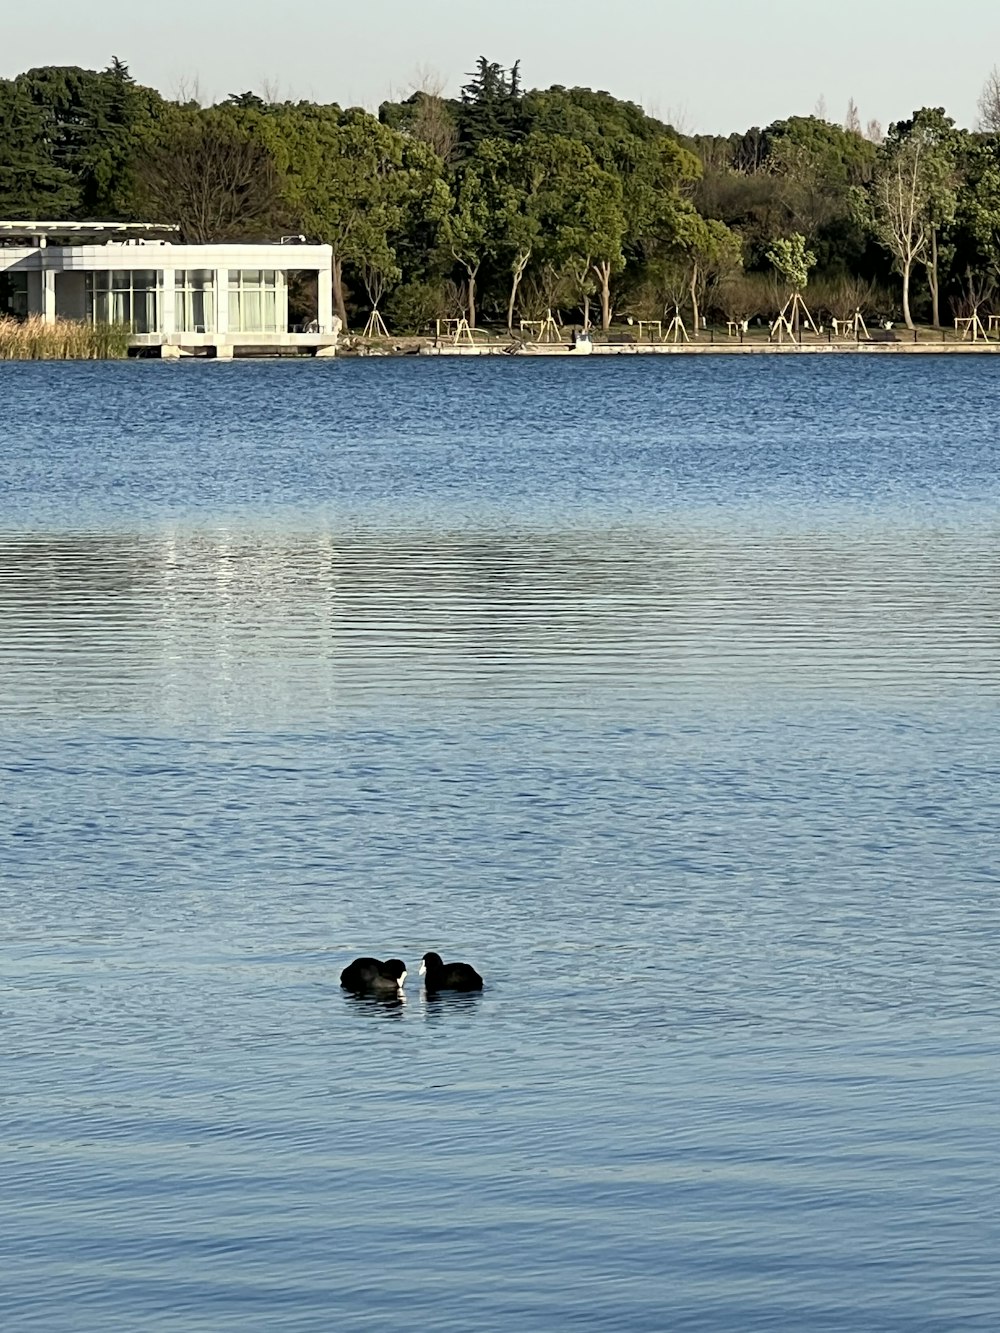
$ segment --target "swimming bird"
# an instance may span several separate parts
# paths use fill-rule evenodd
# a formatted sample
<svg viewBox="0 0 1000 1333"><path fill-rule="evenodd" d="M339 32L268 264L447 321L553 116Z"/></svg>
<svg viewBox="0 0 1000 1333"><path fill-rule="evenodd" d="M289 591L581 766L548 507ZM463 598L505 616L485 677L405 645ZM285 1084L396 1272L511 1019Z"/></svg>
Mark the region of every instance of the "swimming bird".
<svg viewBox="0 0 1000 1333"><path fill-rule="evenodd" d="M407 973L406 964L401 960L395 958L384 961L369 957L356 958L341 974L340 983L344 989L356 992L395 992L402 989Z"/></svg>
<svg viewBox="0 0 1000 1333"><path fill-rule="evenodd" d="M472 991L483 990L483 979L472 966L464 962L444 963L440 955L434 951L423 954L419 975L424 976L426 989L430 992L441 990Z"/></svg>

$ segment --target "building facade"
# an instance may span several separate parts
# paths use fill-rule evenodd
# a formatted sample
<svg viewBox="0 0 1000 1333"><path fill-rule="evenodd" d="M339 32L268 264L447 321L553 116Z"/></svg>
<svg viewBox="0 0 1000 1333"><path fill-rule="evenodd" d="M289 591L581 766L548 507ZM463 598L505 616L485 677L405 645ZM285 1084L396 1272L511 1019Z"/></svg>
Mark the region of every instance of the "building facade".
<svg viewBox="0 0 1000 1333"><path fill-rule="evenodd" d="M340 327L332 312L332 254L330 246L305 244L300 237L287 237L277 243L190 245L179 244L176 228L118 223L0 222L0 315L122 324L130 328L132 349L176 356L204 352L221 357L288 349L329 356L335 348ZM294 327L289 324L289 277L294 274L315 285L315 317Z"/></svg>

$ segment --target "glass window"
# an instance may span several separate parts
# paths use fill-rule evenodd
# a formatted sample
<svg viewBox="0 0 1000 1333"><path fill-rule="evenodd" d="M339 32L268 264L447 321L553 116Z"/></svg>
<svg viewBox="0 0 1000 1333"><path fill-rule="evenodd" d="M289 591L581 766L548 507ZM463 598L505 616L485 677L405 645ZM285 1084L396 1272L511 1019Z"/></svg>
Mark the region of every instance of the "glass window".
<svg viewBox="0 0 1000 1333"><path fill-rule="evenodd" d="M215 301L214 272L210 270L176 270L175 275L175 327L178 332L213 332L215 327Z"/></svg>
<svg viewBox="0 0 1000 1333"><path fill-rule="evenodd" d="M276 270L230 270L228 300L229 329L233 332L284 332L286 323L286 305L283 292L283 274Z"/></svg>
<svg viewBox="0 0 1000 1333"><path fill-rule="evenodd" d="M154 333L159 331L159 274L156 270L116 271L99 270L84 275L88 318L95 323L123 324L136 333Z"/></svg>
<svg viewBox="0 0 1000 1333"><path fill-rule="evenodd" d="M158 300L157 288L143 287L134 290L132 304L132 317L131 322L135 332L145 334L157 332L158 326L157 310Z"/></svg>

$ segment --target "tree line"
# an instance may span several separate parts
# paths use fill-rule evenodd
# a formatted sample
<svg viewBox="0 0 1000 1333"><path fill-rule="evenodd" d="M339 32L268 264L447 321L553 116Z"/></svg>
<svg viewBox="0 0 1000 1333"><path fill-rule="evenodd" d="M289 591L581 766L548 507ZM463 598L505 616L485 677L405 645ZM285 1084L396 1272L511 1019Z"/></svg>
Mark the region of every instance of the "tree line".
<svg viewBox="0 0 1000 1333"><path fill-rule="evenodd" d="M0 217L11 219L128 220L177 223L188 243L270 239L289 232L332 246L334 306L347 328L377 307L397 330L422 330L436 317L466 315L470 321L507 325L544 314L609 328L616 314L655 320L680 310L695 330L706 316L741 321L774 314L790 291L807 286L811 306L845 320L855 311L935 324L988 306L1000 274L1000 77L995 70L984 88L979 131L959 129L942 108L922 108L882 133L874 123L863 130L853 103L842 125L818 115L796 116L727 136L687 135L608 92L579 88L525 89L518 63L509 68L481 58L456 99L426 87L378 112L238 92L209 107L138 85L118 58L101 72L63 66L33 69L0 83Z"/></svg>

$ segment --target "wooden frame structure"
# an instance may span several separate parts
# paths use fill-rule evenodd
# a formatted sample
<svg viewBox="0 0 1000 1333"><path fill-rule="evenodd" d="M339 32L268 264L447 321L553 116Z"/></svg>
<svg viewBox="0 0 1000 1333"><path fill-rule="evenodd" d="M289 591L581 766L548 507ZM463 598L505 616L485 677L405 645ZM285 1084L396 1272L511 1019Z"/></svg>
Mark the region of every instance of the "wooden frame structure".
<svg viewBox="0 0 1000 1333"><path fill-rule="evenodd" d="M800 325L800 320L818 336L818 329L799 291L792 293L771 325L769 339L773 341L777 332L777 342L783 341L783 332L787 332L790 339L794 342Z"/></svg>
<svg viewBox="0 0 1000 1333"><path fill-rule="evenodd" d="M977 311L967 317L955 317L954 322L956 332L961 330L962 336L962 341L968 340L975 342L979 340L989 341L988 333ZM992 323L995 316L987 316Z"/></svg>
<svg viewBox="0 0 1000 1333"><path fill-rule="evenodd" d="M674 314L668 324L666 332L661 336L664 343L672 339L675 344L681 341L689 342L690 338L679 311L679 307L675 305Z"/></svg>
<svg viewBox="0 0 1000 1333"><path fill-rule="evenodd" d="M841 337L851 336L858 341L871 339L863 316L857 307L853 316L846 320L832 319L834 336Z"/></svg>
<svg viewBox="0 0 1000 1333"><path fill-rule="evenodd" d="M520 320L520 332L529 331L537 327L538 331L535 340L541 343L562 343L561 331L549 308L545 320Z"/></svg>
<svg viewBox="0 0 1000 1333"><path fill-rule="evenodd" d="M367 338L382 337L388 338L390 335L381 313L376 307L372 309L367 322L363 331L362 336Z"/></svg>
<svg viewBox="0 0 1000 1333"><path fill-rule="evenodd" d="M437 342L441 340L443 327L445 338L450 337L454 345L458 346L463 339L470 345L474 345L474 338L467 317L463 316L459 318L439 318L435 320L435 337Z"/></svg>

